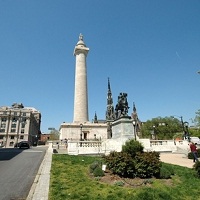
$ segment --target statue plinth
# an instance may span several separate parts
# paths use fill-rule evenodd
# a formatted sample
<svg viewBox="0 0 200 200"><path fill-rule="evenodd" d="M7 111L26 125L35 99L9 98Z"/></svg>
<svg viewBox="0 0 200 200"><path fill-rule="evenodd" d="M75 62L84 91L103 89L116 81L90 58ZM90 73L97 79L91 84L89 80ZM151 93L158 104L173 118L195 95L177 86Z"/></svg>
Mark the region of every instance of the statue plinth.
<svg viewBox="0 0 200 200"><path fill-rule="evenodd" d="M114 139L122 137L132 138L134 137L134 132L133 127L132 120L130 116L122 116L122 117L116 120L112 123L112 139Z"/></svg>

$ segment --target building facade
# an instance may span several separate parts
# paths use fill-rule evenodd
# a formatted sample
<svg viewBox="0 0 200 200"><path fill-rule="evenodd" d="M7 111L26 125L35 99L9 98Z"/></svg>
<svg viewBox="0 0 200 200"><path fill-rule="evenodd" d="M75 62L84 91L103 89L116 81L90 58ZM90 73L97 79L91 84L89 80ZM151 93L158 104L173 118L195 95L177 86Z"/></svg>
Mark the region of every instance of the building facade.
<svg viewBox="0 0 200 200"><path fill-rule="evenodd" d="M25 107L21 104L14 103L11 107L8 106L4 106L0 107L0 142L1 146L3 146L7 148L11 148L21 141L29 141L30 145L32 145L36 144L41 132L40 130L41 118L41 114L39 111L32 107Z"/></svg>

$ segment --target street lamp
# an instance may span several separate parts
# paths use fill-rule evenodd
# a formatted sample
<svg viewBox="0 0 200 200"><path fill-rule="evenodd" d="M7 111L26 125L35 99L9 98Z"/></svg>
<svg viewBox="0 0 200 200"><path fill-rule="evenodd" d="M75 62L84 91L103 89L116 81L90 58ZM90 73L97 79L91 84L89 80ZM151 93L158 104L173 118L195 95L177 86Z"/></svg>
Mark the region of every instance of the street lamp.
<svg viewBox="0 0 200 200"><path fill-rule="evenodd" d="M189 130L188 129L189 123L185 121L184 123L183 121L183 117L181 116L175 116L177 115L173 116L173 117L177 117L181 119L181 123L183 132L184 139L188 139L188 141L190 141Z"/></svg>
<svg viewBox="0 0 200 200"><path fill-rule="evenodd" d="M184 126L183 117L182 116L178 116L174 115L175 116L171 116L174 118L177 117L181 119L181 124L183 132L183 134L185 130Z"/></svg>
<svg viewBox="0 0 200 200"><path fill-rule="evenodd" d="M80 139L82 142L82 132L83 124L80 124Z"/></svg>
<svg viewBox="0 0 200 200"><path fill-rule="evenodd" d="M184 122L184 127L185 129L184 136L186 140L187 138L190 143L189 129L188 131L189 123L188 122Z"/></svg>
<svg viewBox="0 0 200 200"><path fill-rule="evenodd" d="M155 130L156 126L154 124L153 127L153 138L155 141L156 137Z"/></svg>
<svg viewBox="0 0 200 200"><path fill-rule="evenodd" d="M134 131L134 136L136 141L136 120L133 120L132 124L133 122Z"/></svg>

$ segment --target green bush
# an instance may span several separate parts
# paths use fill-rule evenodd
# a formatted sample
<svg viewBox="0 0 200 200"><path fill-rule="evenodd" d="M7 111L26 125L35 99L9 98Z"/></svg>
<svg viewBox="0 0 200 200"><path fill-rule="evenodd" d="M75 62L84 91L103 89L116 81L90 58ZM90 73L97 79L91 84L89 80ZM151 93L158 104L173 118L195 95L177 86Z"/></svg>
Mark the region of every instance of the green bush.
<svg viewBox="0 0 200 200"><path fill-rule="evenodd" d="M114 185L119 186L124 186L126 184L122 181L116 181L114 184Z"/></svg>
<svg viewBox="0 0 200 200"><path fill-rule="evenodd" d="M189 152L188 155L188 159L193 159L193 155L192 152ZM197 156L199 159L200 155L200 149L197 149Z"/></svg>
<svg viewBox="0 0 200 200"><path fill-rule="evenodd" d="M200 179L200 162L196 162L194 166L194 169L196 170L197 174L197 175Z"/></svg>
<svg viewBox="0 0 200 200"><path fill-rule="evenodd" d="M103 172L102 168L100 168L99 166L95 168L93 172L93 175L96 177L100 177L104 176L104 170Z"/></svg>
<svg viewBox="0 0 200 200"><path fill-rule="evenodd" d="M135 164L136 176L142 178L147 178L154 177L159 177L160 173L161 161L160 163L159 154L158 152L144 152L142 153L137 153L135 157Z"/></svg>
<svg viewBox="0 0 200 200"><path fill-rule="evenodd" d="M125 152L131 155L133 159L135 157L137 152L143 152L144 147L143 147L141 143L137 141L132 139L133 140L126 141L125 145L122 146L122 152Z"/></svg>
<svg viewBox="0 0 200 200"><path fill-rule="evenodd" d="M90 167L90 173L93 173L94 171L97 167L101 167L101 163L98 161L94 161L91 165L90 163L89 169Z"/></svg>
<svg viewBox="0 0 200 200"><path fill-rule="evenodd" d="M113 173L123 177L131 177L131 178L135 176L135 171L134 162L130 154L129 154L125 152L111 152L108 156L104 156L105 161L107 165L107 168L113 172Z"/></svg>

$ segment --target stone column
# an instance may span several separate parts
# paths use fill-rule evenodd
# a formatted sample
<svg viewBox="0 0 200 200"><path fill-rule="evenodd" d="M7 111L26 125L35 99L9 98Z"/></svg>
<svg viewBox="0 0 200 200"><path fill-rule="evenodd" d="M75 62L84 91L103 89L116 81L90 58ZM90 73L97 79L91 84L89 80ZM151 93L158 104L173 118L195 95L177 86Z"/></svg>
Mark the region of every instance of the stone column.
<svg viewBox="0 0 200 200"><path fill-rule="evenodd" d="M90 48L87 48L83 40L83 36L84 35L80 34L78 43L77 44L75 47L74 52L74 56L76 56L75 76L75 85L74 104L74 117L73 122L85 122L89 121L88 112L88 100L87 81L87 74L86 59L89 49Z"/></svg>

